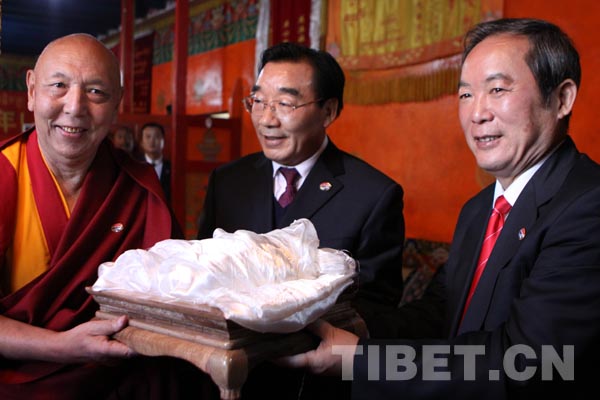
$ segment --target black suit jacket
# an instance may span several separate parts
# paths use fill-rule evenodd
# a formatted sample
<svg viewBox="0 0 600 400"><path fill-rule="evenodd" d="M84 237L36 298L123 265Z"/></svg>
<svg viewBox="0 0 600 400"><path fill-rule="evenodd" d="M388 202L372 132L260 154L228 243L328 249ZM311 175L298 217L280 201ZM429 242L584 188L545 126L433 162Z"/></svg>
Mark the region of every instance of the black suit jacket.
<svg viewBox="0 0 600 400"><path fill-rule="evenodd" d="M360 264L359 289L357 307L369 326L374 322L371 317L378 305L394 306L398 304L402 291L401 267L404 232L402 189L398 184L365 162L338 149L331 141L317 161L293 201L286 210L279 227L287 226L296 219L307 218L314 224L322 247L348 250ZM217 169L211 174L199 229L198 239L211 237L215 227L230 232L241 229L264 233L275 229L272 163L261 153L255 153ZM319 185L325 181L331 184L330 190L321 190Z"/></svg>
<svg viewBox="0 0 600 400"><path fill-rule="evenodd" d="M169 160L163 159L163 163L162 170L160 175L159 180L163 189L168 204L171 205L171 164Z"/></svg>
<svg viewBox="0 0 600 400"><path fill-rule="evenodd" d="M168 204L171 205L171 165L170 161L163 158L163 164L160 176L158 177L166 199ZM146 163L151 165L146 159L144 152L140 152L138 153L134 153L133 158L141 162Z"/></svg>
<svg viewBox="0 0 600 400"><path fill-rule="evenodd" d="M425 335L446 338L435 340L418 340L371 341L367 344L412 346L416 351L415 361L418 371L414 379L408 380L372 382L366 379L369 363L368 357L355 356L354 398L447 398L474 399L537 398L541 395L568 395L571 399L580 397L599 375L600 309L600 166L577 151L571 139L567 139L533 176L513 206L461 324L460 319L491 209L494 189L492 185L466 203L459 217L448 262L437 276L421 301L396 311L386 322L394 325L396 336L403 337L404 331L416 337L420 327ZM553 380L541 379L541 346L552 345L562 360L565 355L562 345L573 346L575 370L575 380L562 382L555 373ZM450 380L423 381L424 361L421 346L430 344L449 345L448 367L442 369L450 372ZM512 345L526 345L537 353L528 362L537 372L532 378L519 381L511 371L506 376L503 359ZM464 358L454 353L455 345L480 345L486 354L476 356L475 381L465 381ZM435 333L437 315L445 315L445 329ZM526 365L519 360L516 364L515 371L523 371ZM490 370L500 371L498 379L490 379ZM386 361L383 345L380 362ZM519 231L526 233L521 240ZM440 307L445 304L446 312Z"/></svg>

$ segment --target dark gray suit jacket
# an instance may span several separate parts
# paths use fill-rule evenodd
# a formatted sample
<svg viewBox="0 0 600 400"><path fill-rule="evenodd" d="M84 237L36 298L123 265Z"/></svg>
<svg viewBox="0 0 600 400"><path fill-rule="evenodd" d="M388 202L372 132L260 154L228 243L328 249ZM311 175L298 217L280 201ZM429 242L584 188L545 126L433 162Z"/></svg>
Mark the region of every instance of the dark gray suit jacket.
<svg viewBox="0 0 600 400"><path fill-rule="evenodd" d="M415 360L418 370L415 379L409 380L372 382L367 380L369 361L365 356L355 356L355 379L353 387L354 398L421 398L500 399L562 394L577 399L600 375L600 192L600 166L577 151L571 139L567 138L557 151L545 162L528 183L512 208L482 276L462 324L460 319L491 209L494 189L492 185L466 203L459 217L448 262L436 277L423 299L387 317L387 323L394 326L396 337L415 336L424 335L441 339L412 341L407 340L369 341L368 344L413 346L417 352ZM446 356L450 380L424 381L421 345L439 344L452 346L466 344L484 346L485 354L476 357L475 381L464 381L464 358L457 354ZM560 382L555 371L554 380L541 379L541 346L552 345L560 357L564 357L563 345L574 345L575 381ZM537 353L528 362L516 361L516 371L522 371L526 364L536 369L535 377L521 381L506 376L503 362L507 349L514 345L527 345ZM445 317L445 329L433 323L439 316ZM490 370L500 371L497 380L490 378ZM382 345L381 362L386 362ZM525 232L525 238L519 239L519 231Z"/></svg>
<svg viewBox="0 0 600 400"><path fill-rule="evenodd" d="M287 226L296 219L307 218L314 224L322 247L348 250L360 265L359 288L357 307L369 326L374 323L377 305L396 306L403 290L401 273L404 232L402 189L398 184L365 162L340 150L331 141L317 161L297 194L293 203L288 206L279 227ZM198 239L212 237L213 230L218 227L230 232L241 229L264 233L277 228L274 221L273 178L272 163L261 153L255 153L216 169L210 178L199 230ZM331 190L320 190L320 184L326 182L331 184Z"/></svg>

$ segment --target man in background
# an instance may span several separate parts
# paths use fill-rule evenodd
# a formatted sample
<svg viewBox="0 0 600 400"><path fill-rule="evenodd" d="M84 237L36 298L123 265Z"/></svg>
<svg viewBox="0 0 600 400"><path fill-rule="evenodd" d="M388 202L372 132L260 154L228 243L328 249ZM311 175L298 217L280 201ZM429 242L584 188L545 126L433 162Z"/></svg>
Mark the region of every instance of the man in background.
<svg viewBox="0 0 600 400"><path fill-rule="evenodd" d="M133 155L134 150L135 146L135 139L133 131L130 127L122 125L123 126L117 126L109 136L114 146L121 149L125 151L129 154Z"/></svg>
<svg viewBox="0 0 600 400"><path fill-rule="evenodd" d="M163 153L165 138L165 132L163 126L157 123L151 122L143 125L141 131L140 146L143 154L142 159L153 166L158 177L168 202L170 205L171 193L171 164L169 160L164 159Z"/></svg>

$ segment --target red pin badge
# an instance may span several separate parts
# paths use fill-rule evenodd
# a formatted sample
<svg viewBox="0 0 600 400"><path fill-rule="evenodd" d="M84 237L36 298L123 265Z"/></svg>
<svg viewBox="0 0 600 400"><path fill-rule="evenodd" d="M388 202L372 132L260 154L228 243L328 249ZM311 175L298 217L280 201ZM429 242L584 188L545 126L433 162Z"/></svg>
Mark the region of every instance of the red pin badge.
<svg viewBox="0 0 600 400"><path fill-rule="evenodd" d="M320 190L323 191L328 191L332 188L332 184L329 182L322 182L319 187Z"/></svg>
<svg viewBox="0 0 600 400"><path fill-rule="evenodd" d="M124 229L124 225L121 223L116 223L111 226L111 231L115 233L119 233L120 232Z"/></svg>

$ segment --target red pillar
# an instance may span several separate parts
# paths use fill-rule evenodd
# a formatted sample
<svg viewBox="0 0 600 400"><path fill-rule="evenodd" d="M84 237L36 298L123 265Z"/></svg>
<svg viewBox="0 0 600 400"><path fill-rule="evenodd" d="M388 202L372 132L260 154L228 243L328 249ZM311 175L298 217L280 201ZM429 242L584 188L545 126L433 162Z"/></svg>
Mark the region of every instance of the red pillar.
<svg viewBox="0 0 600 400"><path fill-rule="evenodd" d="M189 0L176 0L174 30L175 28L173 60L173 89L171 150L172 174L172 201L173 211L185 232L186 217L185 213L186 207L185 203L186 197L185 183L186 169L186 155L187 129L185 116L186 112L186 85L188 50L189 4Z"/></svg>
<svg viewBox="0 0 600 400"><path fill-rule="evenodd" d="M120 62L124 92L120 108L121 113L131 113L133 102L133 63L134 51L133 44L135 11L134 4L134 0L121 0L121 21L120 44Z"/></svg>

